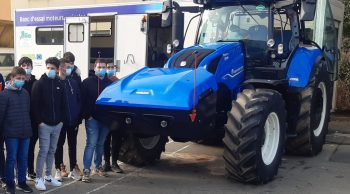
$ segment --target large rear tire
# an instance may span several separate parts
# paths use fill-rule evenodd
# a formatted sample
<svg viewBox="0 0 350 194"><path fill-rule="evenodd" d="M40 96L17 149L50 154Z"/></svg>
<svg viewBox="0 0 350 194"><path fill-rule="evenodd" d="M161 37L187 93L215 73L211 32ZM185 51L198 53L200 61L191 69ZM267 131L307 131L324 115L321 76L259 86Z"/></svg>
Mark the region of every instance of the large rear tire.
<svg viewBox="0 0 350 194"><path fill-rule="evenodd" d="M331 105L331 84L328 72L326 70L325 66L320 63L320 65L316 66L312 77L308 84L301 92L297 94L296 99L290 99L288 103L289 110L291 109L288 123L290 131L296 132L296 137L288 139L286 147L288 153L299 155L313 156L322 151L328 129L329 116ZM296 107L297 110L293 111Z"/></svg>
<svg viewBox="0 0 350 194"><path fill-rule="evenodd" d="M223 141L225 146L224 153L225 166L228 173L229 177L237 181L245 183L253 183L257 184L266 183L271 180L276 175L280 164L284 149L286 126L286 115L285 104L281 94L274 90L266 89L262 89L252 90L250 89L238 94L237 100L232 102L232 108L228 115L228 121L226 125L226 133Z"/></svg>
<svg viewBox="0 0 350 194"><path fill-rule="evenodd" d="M137 166L142 166L150 164L160 159L161 153L165 150L165 146L168 139L164 136L159 135L155 136L142 138L134 135L135 134L128 134L121 147L119 156L119 160L123 161L123 162Z"/></svg>

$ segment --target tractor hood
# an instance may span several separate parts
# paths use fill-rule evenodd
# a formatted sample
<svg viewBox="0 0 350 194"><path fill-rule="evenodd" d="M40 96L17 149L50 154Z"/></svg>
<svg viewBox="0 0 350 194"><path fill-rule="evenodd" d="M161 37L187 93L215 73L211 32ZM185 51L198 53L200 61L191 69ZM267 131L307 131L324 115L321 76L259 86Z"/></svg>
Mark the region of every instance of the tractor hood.
<svg viewBox="0 0 350 194"><path fill-rule="evenodd" d="M195 73L194 69L184 68L148 68L146 67L113 84L105 89L98 98L96 103L101 105L114 106L140 107L145 108L175 109L180 110L189 110L193 107L194 83L194 79ZM216 91L217 88L214 76L203 68L198 68L196 71L197 76L196 83L196 102L197 102L201 94L209 90Z"/></svg>

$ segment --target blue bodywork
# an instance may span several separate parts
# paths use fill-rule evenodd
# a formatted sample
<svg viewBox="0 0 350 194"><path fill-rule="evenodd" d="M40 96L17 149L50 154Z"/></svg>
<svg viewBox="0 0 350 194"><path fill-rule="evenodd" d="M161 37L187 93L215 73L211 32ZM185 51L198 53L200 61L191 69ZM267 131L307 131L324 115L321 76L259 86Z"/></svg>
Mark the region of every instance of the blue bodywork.
<svg viewBox="0 0 350 194"><path fill-rule="evenodd" d="M311 47L307 48L303 47L301 48L297 48L297 49L293 57L289 67L287 75L287 79L289 83L289 87L294 87L301 88L306 87L309 82L312 72L313 68L317 61L322 55L321 50L316 47Z"/></svg>
<svg viewBox="0 0 350 194"><path fill-rule="evenodd" d="M174 60L183 53L190 50L210 49L214 51L203 59L198 65L196 71L197 75L196 84L196 99L195 104L197 104L201 94L210 89L215 93L218 89L218 84L224 84L231 92L242 83L244 78L244 58L241 43L236 42L232 43L217 43L195 46L184 49L173 56L167 63L164 68L144 68L130 75L116 83L106 88L99 97L96 103L101 105L114 106L131 107L154 108L176 110L191 110L193 107L193 94L194 76L195 72L194 68L176 68L171 66ZM212 73L207 71L212 61L218 57L220 57L216 71Z"/></svg>

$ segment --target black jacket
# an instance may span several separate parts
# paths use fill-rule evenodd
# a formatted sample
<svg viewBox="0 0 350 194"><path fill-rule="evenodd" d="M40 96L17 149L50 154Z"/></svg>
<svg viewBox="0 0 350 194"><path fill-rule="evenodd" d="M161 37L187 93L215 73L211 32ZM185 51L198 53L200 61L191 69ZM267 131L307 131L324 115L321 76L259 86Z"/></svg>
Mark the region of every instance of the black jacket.
<svg viewBox="0 0 350 194"><path fill-rule="evenodd" d="M30 79L25 81L25 83L23 87L25 89L26 89L30 96L31 96L32 88L35 82L37 81L34 75L31 75Z"/></svg>
<svg viewBox="0 0 350 194"><path fill-rule="evenodd" d="M74 67L72 71L72 74L68 77L71 78L76 81L76 82L79 86L80 87L82 83L82 81L80 75L76 72L78 71L77 66L74 65Z"/></svg>
<svg viewBox="0 0 350 194"><path fill-rule="evenodd" d="M44 123L48 125L52 126L64 121L65 109L64 89L57 78L53 79L48 78L46 74L43 74L39 80L34 83L32 90L31 99L33 111L34 121L35 119L36 124Z"/></svg>
<svg viewBox="0 0 350 194"><path fill-rule="evenodd" d="M0 129L2 129L1 133L4 138L29 138L32 134L31 122L30 117L30 98L28 93L25 89L17 90L9 89L6 87L3 92L0 93Z"/></svg>
<svg viewBox="0 0 350 194"><path fill-rule="evenodd" d="M91 116L95 119L99 120L98 118L102 115L97 111L95 103L99 95L106 87L112 83L106 76L103 80L99 79L96 75L91 75L91 76L85 79L82 84L81 94L82 98L82 117L83 119L87 119L91 117Z"/></svg>
<svg viewBox="0 0 350 194"><path fill-rule="evenodd" d="M5 87L5 83L2 75L0 72L0 84L1 82L0 91L2 91Z"/></svg>
<svg viewBox="0 0 350 194"><path fill-rule="evenodd" d="M80 88L77 82L71 78L67 78L64 80L59 80L59 81L63 87L65 92L64 93L65 102L66 115L65 113L64 124L65 126L74 127L78 126L80 124L81 102Z"/></svg>

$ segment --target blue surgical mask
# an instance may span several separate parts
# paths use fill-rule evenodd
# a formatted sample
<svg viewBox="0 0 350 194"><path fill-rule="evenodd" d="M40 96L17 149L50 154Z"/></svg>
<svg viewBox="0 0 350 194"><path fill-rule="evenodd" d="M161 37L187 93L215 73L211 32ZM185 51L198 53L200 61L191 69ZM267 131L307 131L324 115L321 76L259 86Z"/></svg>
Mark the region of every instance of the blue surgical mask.
<svg viewBox="0 0 350 194"><path fill-rule="evenodd" d="M106 73L106 70L104 69L100 69L98 70L99 69L95 70L95 73L97 76L104 77Z"/></svg>
<svg viewBox="0 0 350 194"><path fill-rule="evenodd" d="M26 75L31 75L32 73L32 69L25 69Z"/></svg>
<svg viewBox="0 0 350 194"><path fill-rule="evenodd" d="M115 69L111 70L107 70L107 76L110 77L114 75L115 75L116 71Z"/></svg>
<svg viewBox="0 0 350 194"><path fill-rule="evenodd" d="M14 82L14 86L19 89L22 88L25 82L24 80L19 80L15 79Z"/></svg>
<svg viewBox="0 0 350 194"><path fill-rule="evenodd" d="M46 74L50 79L54 79L56 76L56 71L54 70L47 70Z"/></svg>
<svg viewBox="0 0 350 194"><path fill-rule="evenodd" d="M72 68L67 68L66 71L66 76L70 76L72 72Z"/></svg>

